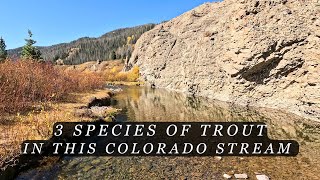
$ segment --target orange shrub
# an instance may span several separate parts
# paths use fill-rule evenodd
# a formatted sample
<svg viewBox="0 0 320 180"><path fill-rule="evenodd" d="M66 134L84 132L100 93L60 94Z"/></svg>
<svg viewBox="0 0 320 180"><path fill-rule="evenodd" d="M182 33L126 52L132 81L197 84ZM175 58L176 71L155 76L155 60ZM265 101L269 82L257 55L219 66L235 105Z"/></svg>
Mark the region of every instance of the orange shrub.
<svg viewBox="0 0 320 180"><path fill-rule="evenodd" d="M104 86L105 82L101 75L97 73L91 72L83 72L75 70L71 70L63 72L63 76L68 79L71 83L70 84L71 92L82 92L95 89L101 88Z"/></svg>
<svg viewBox="0 0 320 180"><path fill-rule="evenodd" d="M69 93L76 92L81 92L103 87L104 81L100 75L92 73L83 73L72 71L65 72L56 68L52 65L47 63L41 63L29 60L21 60L17 61L6 61L0 64L0 112L5 112L14 113L29 110L34 105L40 102L55 101L63 100Z"/></svg>

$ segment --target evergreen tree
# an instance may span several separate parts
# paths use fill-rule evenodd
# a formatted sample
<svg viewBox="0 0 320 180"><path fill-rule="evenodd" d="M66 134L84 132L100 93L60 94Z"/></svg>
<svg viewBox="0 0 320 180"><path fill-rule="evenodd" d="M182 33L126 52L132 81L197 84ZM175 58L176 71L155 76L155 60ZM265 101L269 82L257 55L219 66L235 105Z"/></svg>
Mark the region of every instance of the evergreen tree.
<svg viewBox="0 0 320 180"><path fill-rule="evenodd" d="M115 51L111 51L109 58L111 60L115 60L116 59L116 55Z"/></svg>
<svg viewBox="0 0 320 180"><path fill-rule="evenodd" d="M27 45L23 46L21 54L21 58L24 59L40 60L42 60L41 56L41 52L37 48L33 46L36 42L36 41L32 39L33 34L31 34L33 33L29 30L28 29L29 39L25 39L26 43L26 44Z"/></svg>
<svg viewBox="0 0 320 180"><path fill-rule="evenodd" d="M7 54L6 45L4 40L1 36L0 38L0 62L5 60L7 58Z"/></svg>

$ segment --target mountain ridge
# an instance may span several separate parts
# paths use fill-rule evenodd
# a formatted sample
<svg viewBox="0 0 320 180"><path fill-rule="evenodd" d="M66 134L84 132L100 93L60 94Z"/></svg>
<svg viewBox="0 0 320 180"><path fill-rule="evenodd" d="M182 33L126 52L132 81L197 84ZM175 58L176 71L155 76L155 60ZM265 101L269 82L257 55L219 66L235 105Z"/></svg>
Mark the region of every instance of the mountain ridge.
<svg viewBox="0 0 320 180"><path fill-rule="evenodd" d="M106 60L110 59L110 56L114 53L117 59L124 59L128 56L130 56L133 48L127 44L127 38L134 36L134 38L130 44L131 45L135 44L136 40L145 32L153 28L155 24L151 23L132 27L117 29L106 33L98 37L82 37L72 41L63 43L56 44L49 46L37 46L41 52L43 57L45 61L49 61L54 62L59 59L63 60L64 64L79 64L90 61L97 60ZM22 47L17 48L8 50L8 54L11 59L15 59L19 58Z"/></svg>

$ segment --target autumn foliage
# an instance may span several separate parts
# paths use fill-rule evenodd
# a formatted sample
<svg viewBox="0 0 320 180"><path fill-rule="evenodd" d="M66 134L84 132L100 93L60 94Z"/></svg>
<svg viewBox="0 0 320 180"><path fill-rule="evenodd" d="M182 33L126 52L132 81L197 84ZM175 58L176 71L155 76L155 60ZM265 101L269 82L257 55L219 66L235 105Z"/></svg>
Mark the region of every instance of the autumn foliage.
<svg viewBox="0 0 320 180"><path fill-rule="evenodd" d="M10 113L14 113L28 110L40 102L57 101L63 101L70 93L77 92L82 92L92 90L98 88L102 88L104 84L104 79L99 74L86 72L66 71L56 68L52 65L47 63L41 63L30 60L20 60L18 61L6 61L0 64L0 113L6 112Z"/></svg>
<svg viewBox="0 0 320 180"><path fill-rule="evenodd" d="M105 71L104 77L105 77L107 81L111 81L111 82L115 81L132 82L136 82L138 80L139 76L139 68L138 66L134 66L130 71L126 72L122 72L122 67L115 66L110 70Z"/></svg>

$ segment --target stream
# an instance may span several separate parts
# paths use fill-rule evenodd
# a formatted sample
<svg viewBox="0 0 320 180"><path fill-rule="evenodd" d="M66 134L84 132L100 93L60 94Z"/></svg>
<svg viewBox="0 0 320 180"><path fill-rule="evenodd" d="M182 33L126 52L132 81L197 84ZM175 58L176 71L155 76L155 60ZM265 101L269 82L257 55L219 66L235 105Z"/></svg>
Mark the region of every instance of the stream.
<svg viewBox="0 0 320 180"><path fill-rule="evenodd" d="M312 122L301 118L294 115L275 110L237 106L229 103L214 101L199 97L189 97L181 93L159 89L153 89L145 87L135 87L126 87L114 97L117 101L114 107L122 109L121 113L115 117L117 121L148 121L163 122L167 121L172 122L192 122L196 121L203 122L265 122L268 126L268 136L272 139L277 139L281 140L290 139L298 141L300 145L300 152L298 156L292 157L222 157L222 159L215 157L67 157L63 157L58 163L32 169L19 175L16 179L223 179L223 173L247 173L250 179L256 179L255 173L261 173L266 175L272 179L305 179L310 180L315 179L320 179L320 123Z"/></svg>

